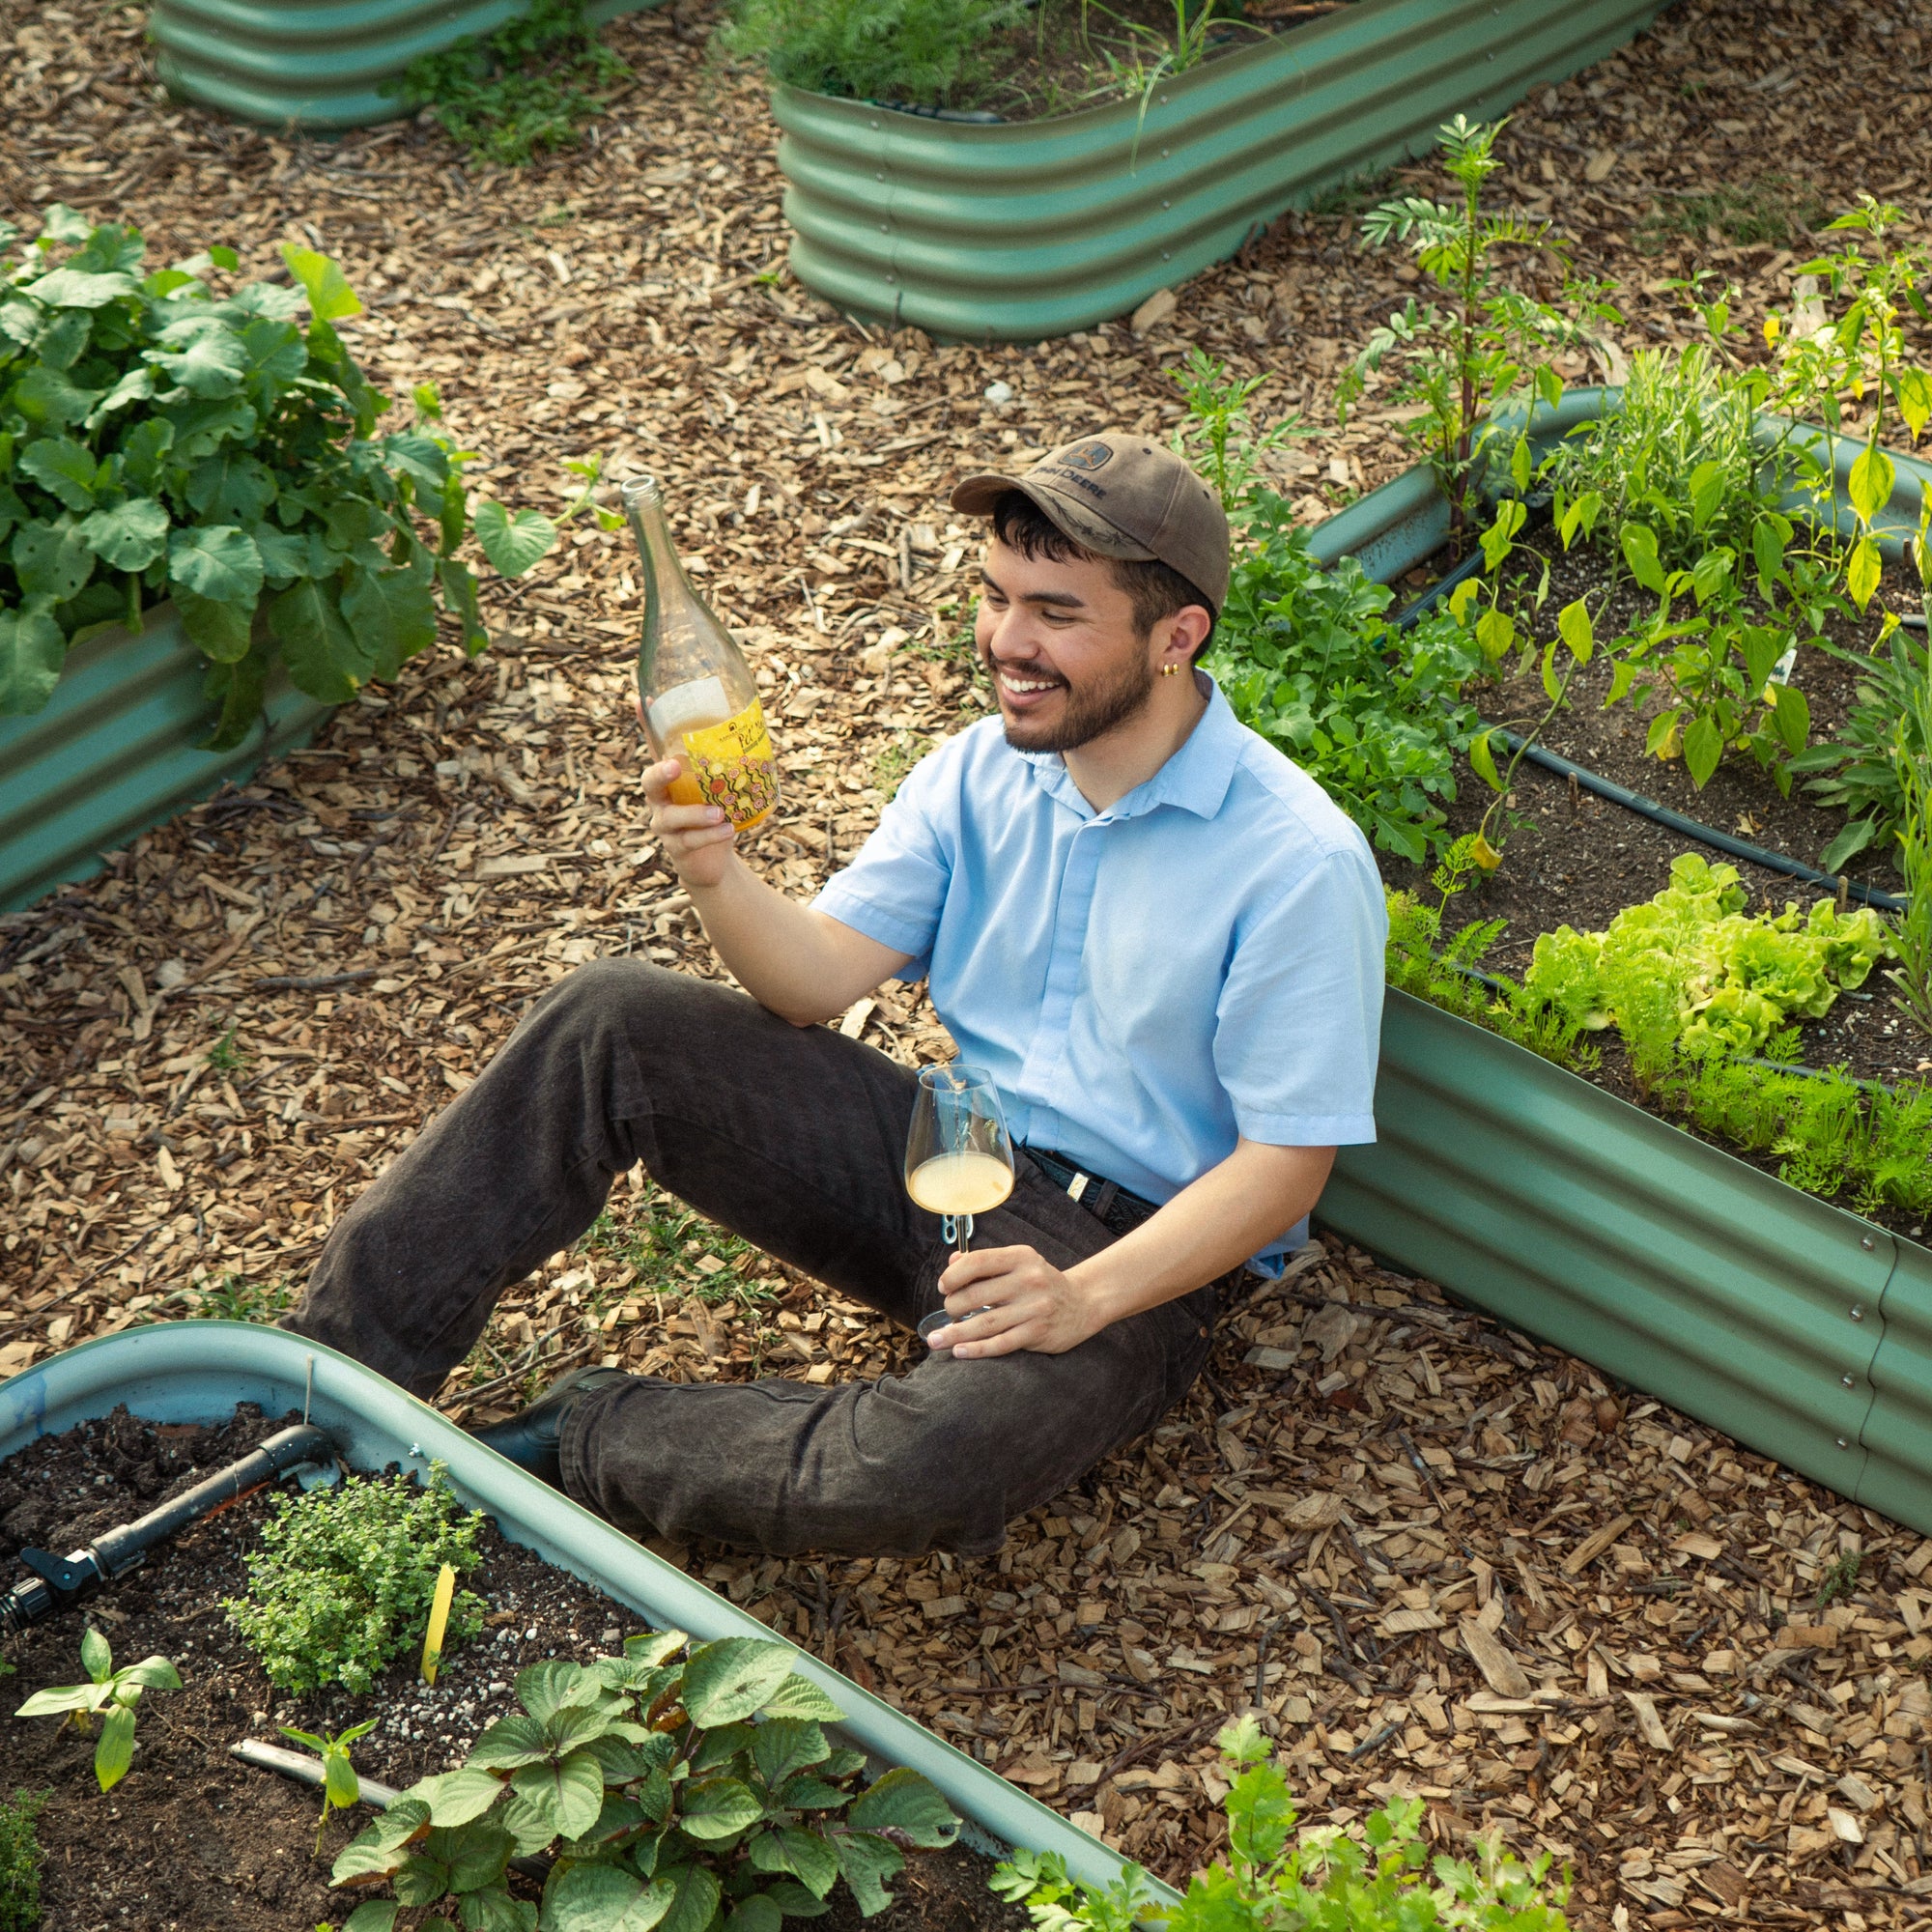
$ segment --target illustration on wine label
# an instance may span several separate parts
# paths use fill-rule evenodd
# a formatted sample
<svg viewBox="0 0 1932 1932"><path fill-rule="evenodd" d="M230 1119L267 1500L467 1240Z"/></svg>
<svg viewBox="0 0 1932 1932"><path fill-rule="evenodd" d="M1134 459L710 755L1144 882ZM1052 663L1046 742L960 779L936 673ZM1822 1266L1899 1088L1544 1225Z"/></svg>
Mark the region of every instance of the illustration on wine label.
<svg viewBox="0 0 1932 1932"><path fill-rule="evenodd" d="M778 803L780 793L774 750L762 714L760 701L756 698L736 716L717 724L684 732L683 745L704 800L724 809L733 824L742 829L766 815Z"/></svg>

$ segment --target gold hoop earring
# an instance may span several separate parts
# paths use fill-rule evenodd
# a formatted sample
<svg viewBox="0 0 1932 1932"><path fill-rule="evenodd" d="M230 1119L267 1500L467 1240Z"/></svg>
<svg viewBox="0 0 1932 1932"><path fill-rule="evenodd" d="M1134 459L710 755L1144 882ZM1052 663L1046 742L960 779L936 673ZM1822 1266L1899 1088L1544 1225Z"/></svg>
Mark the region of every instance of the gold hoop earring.
<svg viewBox="0 0 1932 1932"><path fill-rule="evenodd" d="M1178 664L1170 662L1161 668L1161 676L1169 676L1177 674L1180 668Z"/></svg>

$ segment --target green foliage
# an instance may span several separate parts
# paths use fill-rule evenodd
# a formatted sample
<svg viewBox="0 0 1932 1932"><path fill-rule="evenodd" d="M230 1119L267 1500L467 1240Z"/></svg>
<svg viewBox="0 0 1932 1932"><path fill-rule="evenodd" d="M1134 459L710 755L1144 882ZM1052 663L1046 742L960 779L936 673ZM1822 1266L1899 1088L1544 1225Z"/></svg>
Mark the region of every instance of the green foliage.
<svg viewBox="0 0 1932 1932"><path fill-rule="evenodd" d="M282 1734L310 1747L324 1759L323 1805L318 1824L315 1854L320 1855L328 1817L333 1809L345 1809L360 1801L360 1782L348 1747L375 1727L377 1719L371 1719L332 1736L311 1733L281 1725Z"/></svg>
<svg viewBox="0 0 1932 1932"><path fill-rule="evenodd" d="M1393 593L1369 580L1353 557L1323 573L1285 502L1263 492L1249 505L1249 533L1256 541L1236 558L1228 598L1206 665L1240 719L1307 770L1380 848L1418 863L1444 842L1442 803L1456 799L1455 758L1471 741L1480 721L1461 696L1483 663L1473 639L1450 612L1433 613L1408 629L1397 629L1383 617Z"/></svg>
<svg viewBox="0 0 1932 1932"><path fill-rule="evenodd" d="M1884 923L1869 907L1839 914L1828 898L1816 902L1805 920L1793 902L1779 915L1747 916L1736 867L1685 853L1671 865L1671 883L1647 902L1619 911L1604 933L1580 933L1566 924L1538 937L1524 989L1594 1031L1616 1023L1629 1040L1678 1046L1687 1055L1755 1053L1789 1020L1821 1017L1834 1003L1841 988L1858 988L1889 949ZM1655 1019L1660 990L1670 1000Z"/></svg>
<svg viewBox="0 0 1932 1932"><path fill-rule="evenodd" d="M899 1768L860 1789L864 1752L835 1747L822 1727L842 1714L795 1665L796 1653L781 1643L731 1637L694 1647L680 1664L681 1632L630 1638L621 1658L533 1663L515 1680L522 1710L486 1729L459 1770L422 1779L341 1852L331 1877L336 1886L390 1885L395 1900L369 1900L350 1919L350 1932L387 1932L400 1908L440 1907L468 1927L535 1932L537 1909L510 1896L504 1876L511 1858L553 1854L540 1922L555 1932L777 1932L783 1917L817 1918L841 1878L867 1918L893 1903L885 1883L903 1867L902 1848L950 1845L960 1824L927 1779Z"/></svg>
<svg viewBox="0 0 1932 1932"><path fill-rule="evenodd" d="M1828 209L1816 191L1784 176L1770 173L1741 184L1722 184L1710 190L1665 194L1639 229L1639 245L1657 249L1678 241L1704 242L1714 228L1720 239L1740 246L1787 246L1817 226Z"/></svg>
<svg viewBox="0 0 1932 1932"><path fill-rule="evenodd" d="M95 1754L95 1770L99 1788L103 1793L122 1780L133 1756L137 1706L145 1689L179 1690L183 1685L171 1662L157 1654L116 1671L107 1638L97 1629L90 1626L81 1640L81 1662L91 1681L77 1686L50 1688L33 1694L15 1711L15 1718L59 1715L84 1735L93 1735L93 1718L99 1714L103 1720Z"/></svg>
<svg viewBox="0 0 1932 1932"><path fill-rule="evenodd" d="M1223 1803L1228 1822L1228 1857L1194 1876L1180 1904L1167 1911L1156 1907L1137 1867L1103 1891L1071 1882L1058 1856L1022 1853L997 1869L992 1888L1004 1897L1024 1902L1040 1932L1130 1932L1139 1918L1156 1918L1168 1932L1274 1932L1277 1927L1321 1927L1326 1932L1427 1932L1427 1928L1490 1927L1501 1932L1561 1932L1567 1884L1548 1885L1550 1861L1546 1853L1525 1868L1492 1843L1473 1862L1430 1856L1421 1829L1426 1806L1421 1799L1399 1797L1350 1829L1321 1829L1295 1839L1297 1813L1266 1742L1251 1715L1223 1730L1217 1739L1234 1780Z"/></svg>
<svg viewBox="0 0 1932 1932"><path fill-rule="evenodd" d="M36 1836L36 1821L48 1794L19 1789L11 1800L0 1800L0 1932L34 1932L41 1922L39 1871L44 1856Z"/></svg>
<svg viewBox="0 0 1932 1932"><path fill-rule="evenodd" d="M529 6L485 37L466 36L446 49L418 56L384 92L399 95L410 109L429 108L441 128L473 157L504 166L526 165L540 153L577 146L585 124L602 114L606 96L598 89L627 77L631 70L602 43L584 15L583 0L529 0Z"/></svg>
<svg viewBox="0 0 1932 1932"><path fill-rule="evenodd" d="M650 1184L626 1220L618 1221L616 1210L608 1205L582 1238L583 1248L632 1265L639 1277L622 1291L625 1299L655 1293L669 1295L694 1294L707 1302L735 1301L748 1307L773 1299L772 1289L746 1279L744 1268L767 1265L755 1245L708 1221L669 1194ZM706 1269L696 1264L708 1255L724 1264L723 1269Z"/></svg>
<svg viewBox="0 0 1932 1932"><path fill-rule="evenodd" d="M890 802L908 774L931 748L931 741L923 735L899 733L895 735L873 760L870 777L873 786Z"/></svg>
<svg viewBox="0 0 1932 1932"><path fill-rule="evenodd" d="M277 1497L274 1514L262 1529L260 1549L248 1557L248 1594L224 1603L231 1621L251 1644L270 1681L285 1690L306 1691L333 1683L364 1694L390 1661L423 1637L440 1568L446 1563L465 1574L480 1561L476 1541L481 1513L463 1510L448 1487L444 1465L434 1463L426 1485L346 1477L338 1487ZM482 1601L471 1592L459 1590L452 1606L444 1648L481 1629Z"/></svg>
<svg viewBox="0 0 1932 1932"><path fill-rule="evenodd" d="M1214 486L1229 516L1239 517L1260 502L1264 490L1261 459L1293 438L1313 434L1295 411L1264 432L1257 429L1247 406L1267 378L1230 378L1224 364L1196 347L1190 348L1182 364L1171 372L1182 390L1189 413L1173 434L1173 450L1203 471Z"/></svg>
<svg viewBox="0 0 1932 1932"><path fill-rule="evenodd" d="M1345 375L1337 395L1340 417L1366 389L1368 378L1392 356L1403 366L1403 379L1387 401L1421 407L1406 433L1422 444L1451 503L1457 531L1474 515L1489 464L1496 405L1522 391L1554 406L1563 389L1549 358L1586 336L1589 324L1619 321L1601 285L1576 278L1548 223L1483 210L1484 186L1500 166L1492 152L1503 123L1473 124L1461 114L1438 130L1444 167L1462 191L1459 204L1438 204L1413 196L1384 203L1363 217L1362 233L1369 245L1406 244L1444 298L1419 306L1413 298L1376 330ZM1503 258L1516 249L1543 255L1563 276L1562 308L1525 295L1503 278Z"/></svg>
<svg viewBox="0 0 1932 1932"><path fill-rule="evenodd" d="M242 1070L246 1065L247 1056L236 1041L236 1027L232 1022L224 1033L209 1049L205 1057L208 1065L220 1075L231 1075Z"/></svg>
<svg viewBox="0 0 1932 1932"><path fill-rule="evenodd" d="M1900 964L1887 974L1896 988L1895 1004L1920 1033L1932 1038L1932 652L1922 653L1918 676L1892 740L1892 762L1901 803L1896 836L1909 908L1891 923L1889 941Z"/></svg>
<svg viewBox="0 0 1932 1932"><path fill-rule="evenodd" d="M297 688L322 702L341 702L435 641L439 604L458 619L469 649L484 647L473 576L455 554L469 526L462 452L432 428L433 408L405 432L374 434L387 402L369 385L333 325L361 307L331 260L290 244L283 250L298 290L254 281L217 296L212 281L238 267L234 251L222 247L146 274L140 234L53 206L40 235L0 271L0 713L34 713L47 701L72 640L117 621L138 630L145 610L171 596L189 638L209 661L207 695L222 706L211 748L238 745L259 712L269 671L278 655ZM0 249L15 232L0 222Z"/></svg>
<svg viewBox="0 0 1932 1932"><path fill-rule="evenodd" d="M1849 1597L1856 1585L1862 1567L1862 1551L1854 1549L1843 1552L1825 1572L1814 1601L1814 1611L1821 1612L1833 1602L1841 1597Z"/></svg>
<svg viewBox="0 0 1932 1932"><path fill-rule="evenodd" d="M297 1292L288 1277L279 1277L271 1282L252 1282L241 1275L227 1274L179 1292L169 1299L188 1303L191 1315L198 1319L271 1322L294 1303Z"/></svg>
<svg viewBox="0 0 1932 1932"><path fill-rule="evenodd" d="M1932 655L1900 628L1867 657L1847 652L1828 641L1823 648L1858 668L1854 703L1837 738L1808 749L1790 761L1793 774L1819 774L1803 787L1824 806L1846 811L1847 822L1821 856L1822 869L1836 872L1861 852L1873 849L1881 853L1897 846L1906 812L1910 775L1924 769L1932 752L1916 700L1920 689L1932 680ZM1902 852L1893 852L1894 864L1902 864Z"/></svg>
<svg viewBox="0 0 1932 1932"><path fill-rule="evenodd" d="M762 61L776 80L827 95L895 102L951 101L958 92L979 85L989 75L988 42L1024 12L1022 0L735 0L733 15L721 34L730 53Z"/></svg>

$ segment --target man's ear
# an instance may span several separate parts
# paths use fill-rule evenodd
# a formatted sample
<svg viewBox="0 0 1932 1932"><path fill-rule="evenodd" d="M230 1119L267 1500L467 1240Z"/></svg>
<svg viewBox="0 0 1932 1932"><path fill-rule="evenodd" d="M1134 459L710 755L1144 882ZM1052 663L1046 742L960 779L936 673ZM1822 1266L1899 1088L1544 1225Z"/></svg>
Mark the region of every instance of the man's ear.
<svg viewBox="0 0 1932 1932"><path fill-rule="evenodd" d="M1213 620L1209 612L1200 605L1187 605L1166 620L1167 633L1160 654L1164 661L1191 664L1211 632Z"/></svg>

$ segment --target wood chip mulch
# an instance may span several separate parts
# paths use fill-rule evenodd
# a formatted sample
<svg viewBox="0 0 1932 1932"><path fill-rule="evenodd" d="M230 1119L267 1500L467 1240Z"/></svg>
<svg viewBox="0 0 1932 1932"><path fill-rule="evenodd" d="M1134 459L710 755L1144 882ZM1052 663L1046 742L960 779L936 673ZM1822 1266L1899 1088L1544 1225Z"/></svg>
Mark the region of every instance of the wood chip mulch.
<svg viewBox="0 0 1932 1932"><path fill-rule="evenodd" d="M1356 1813L1397 1787L1425 1793L1442 1839L1492 1828L1576 1864L1580 1926L1924 1922L1930 1545L1356 1256L1328 1248L1234 1320L1197 1394L1142 1448L1021 1525L998 1560L810 1565L687 1551L693 1570L1174 1880L1216 1843L1211 1732L1256 1702L1279 1733L1311 1819ZM1135 333L1120 322L1037 349L952 347L842 322L786 276L774 131L756 80L706 63L701 7L635 14L609 30L637 77L586 148L517 175L472 166L413 123L323 140L242 128L159 97L137 13L0 0L0 181L15 219L55 199L144 228L156 263L227 240L262 274L286 238L336 252L370 308L346 329L379 382L436 381L488 494L553 511L566 498L566 456L662 474L696 578L750 644L781 743L787 803L756 857L786 890L809 893L856 846L907 764L981 709L961 634L975 535L944 507L949 481L1110 422L1163 432L1180 416L1172 371L1191 346L1265 379L1261 415L1302 410L1313 433L1278 456L1273 476L1312 521L1408 460L1377 395L1340 435L1328 403L1339 365L1414 285L1406 263L1357 252L1348 211L1287 218ZM575 964L612 952L717 972L644 825L628 693L639 590L626 538L579 529L548 564L487 599L497 646L473 662L443 648L338 715L318 740L0 925L0 1375L82 1339L181 1313L269 1312L300 1279L335 1213L478 1066L527 1003ZM1720 187L1776 207L1867 187L1901 203L1922 239L1932 163L1923 29L1909 10L1680 3L1629 50L1523 104L1503 142L1510 186L1574 237L1581 268L1615 278L1629 323L1566 373L1592 381L1686 328L1668 279L1701 268L1751 281L1738 317L1749 336L1812 246L1802 233L1743 246L1683 218ZM508 1298L445 1405L469 1418L508 1406L565 1359L608 1358L687 1377L884 1373L904 1346L649 1193L619 1190L610 1224ZM948 1050L923 998L890 988L841 1023L911 1061Z"/></svg>

